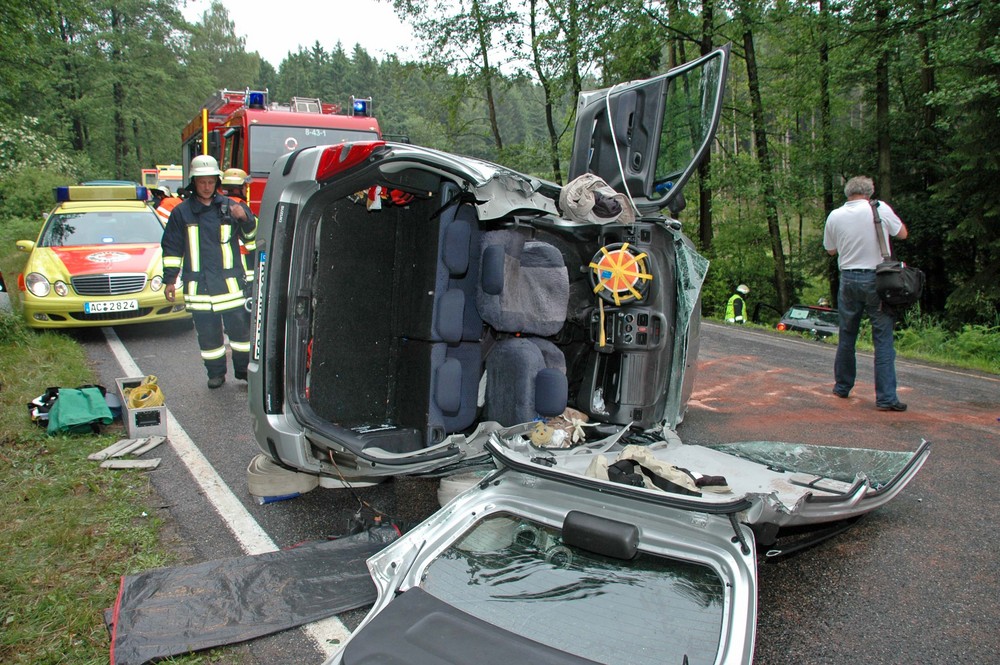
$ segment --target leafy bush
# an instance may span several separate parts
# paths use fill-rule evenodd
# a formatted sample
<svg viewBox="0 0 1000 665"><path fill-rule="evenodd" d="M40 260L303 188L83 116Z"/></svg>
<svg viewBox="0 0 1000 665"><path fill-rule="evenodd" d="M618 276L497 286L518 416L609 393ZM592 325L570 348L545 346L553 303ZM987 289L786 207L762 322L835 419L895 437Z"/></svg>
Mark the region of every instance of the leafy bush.
<svg viewBox="0 0 1000 665"><path fill-rule="evenodd" d="M703 314L724 317L728 300L740 283L750 286L750 294L745 298L749 312L753 312L758 301L777 308L778 298L772 282L774 271L765 227L738 220L732 220L717 226L712 248L707 257L711 261L702 290Z"/></svg>
<svg viewBox="0 0 1000 665"><path fill-rule="evenodd" d="M1000 325L991 325L967 324L956 331L949 330L930 317L920 317L907 321L907 326L897 331L896 338L896 349L904 354L928 359L943 360L952 364L980 369L1000 374Z"/></svg>
<svg viewBox="0 0 1000 665"><path fill-rule="evenodd" d="M35 167L24 167L19 172L10 174L0 181L0 199L3 203L6 214L35 219L36 226L40 226L43 213L49 211L54 205L52 188L76 181L73 177L61 172Z"/></svg>
<svg viewBox="0 0 1000 665"><path fill-rule="evenodd" d="M61 149L56 139L39 131L37 119L28 117L4 121L0 119L0 199L3 203L4 216L19 216L36 217L53 206L52 187L76 181L79 170L74 158Z"/></svg>

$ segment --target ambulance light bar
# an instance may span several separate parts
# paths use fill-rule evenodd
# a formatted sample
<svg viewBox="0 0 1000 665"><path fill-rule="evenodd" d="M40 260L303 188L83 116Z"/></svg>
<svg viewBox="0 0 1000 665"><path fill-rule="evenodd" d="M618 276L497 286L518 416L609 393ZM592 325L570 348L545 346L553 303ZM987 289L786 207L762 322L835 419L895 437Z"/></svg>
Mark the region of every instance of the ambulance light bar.
<svg viewBox="0 0 1000 665"><path fill-rule="evenodd" d="M139 185L78 185L57 187L53 189L55 200L59 203L74 201L96 201L117 200L122 201L137 200L144 201L149 198L147 187Z"/></svg>

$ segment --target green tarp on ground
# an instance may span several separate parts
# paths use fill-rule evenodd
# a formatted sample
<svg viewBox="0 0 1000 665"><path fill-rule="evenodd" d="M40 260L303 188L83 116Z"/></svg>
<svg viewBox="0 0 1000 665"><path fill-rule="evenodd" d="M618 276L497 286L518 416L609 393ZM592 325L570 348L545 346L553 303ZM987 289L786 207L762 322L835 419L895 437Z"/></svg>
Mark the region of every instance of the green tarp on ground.
<svg viewBox="0 0 1000 665"><path fill-rule="evenodd" d="M113 419L102 388L94 385L80 388L59 388L58 395L48 413L47 434L52 435L70 433L89 433L99 431L100 425L109 425Z"/></svg>

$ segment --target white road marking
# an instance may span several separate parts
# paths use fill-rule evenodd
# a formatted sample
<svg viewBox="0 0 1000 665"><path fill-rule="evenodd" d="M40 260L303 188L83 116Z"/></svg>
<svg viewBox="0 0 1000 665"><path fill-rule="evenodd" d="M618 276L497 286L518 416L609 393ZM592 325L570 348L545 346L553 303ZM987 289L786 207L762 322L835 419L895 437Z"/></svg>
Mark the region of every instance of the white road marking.
<svg viewBox="0 0 1000 665"><path fill-rule="evenodd" d="M270 537L249 513L167 408L167 427L169 444L187 468L204 495L236 538L245 553L251 555L277 551L278 547ZM303 627L304 632L312 639L327 658L335 653L351 633L346 626L335 616ZM132 377L145 375L132 358L112 327L102 327L109 347L126 376Z"/></svg>

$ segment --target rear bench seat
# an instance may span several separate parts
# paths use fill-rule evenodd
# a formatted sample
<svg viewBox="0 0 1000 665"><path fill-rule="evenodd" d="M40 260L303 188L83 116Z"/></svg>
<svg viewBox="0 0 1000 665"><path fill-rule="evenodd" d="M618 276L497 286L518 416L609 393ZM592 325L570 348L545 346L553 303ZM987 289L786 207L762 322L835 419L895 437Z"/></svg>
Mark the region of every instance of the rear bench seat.
<svg viewBox="0 0 1000 665"><path fill-rule="evenodd" d="M514 228L488 232L482 238L480 287L477 292L477 307L484 321L496 331L498 339L486 358L485 418L507 426L531 421L537 418L561 415L567 405L568 387L565 357L560 349L545 337L556 335L566 323L569 296L569 279L563 256L555 246L531 237L526 231Z"/></svg>
<svg viewBox="0 0 1000 665"><path fill-rule="evenodd" d="M475 423L477 412L478 390L482 364L481 343L483 324L475 305L479 268L479 233L476 212L471 203L461 203L456 185L448 183L443 186L438 199L439 208L429 224L401 224L397 232L401 250L431 242L434 248L428 253L418 252L426 261L425 265L397 265L397 269L409 276L397 305L400 335L399 389L406 391L397 397L400 422L425 422L427 445L441 441L446 434L463 431Z"/></svg>

